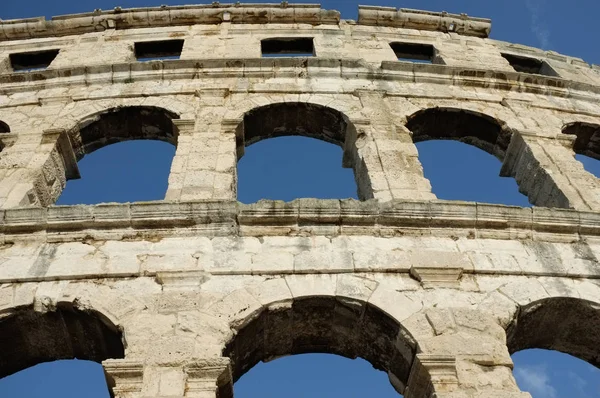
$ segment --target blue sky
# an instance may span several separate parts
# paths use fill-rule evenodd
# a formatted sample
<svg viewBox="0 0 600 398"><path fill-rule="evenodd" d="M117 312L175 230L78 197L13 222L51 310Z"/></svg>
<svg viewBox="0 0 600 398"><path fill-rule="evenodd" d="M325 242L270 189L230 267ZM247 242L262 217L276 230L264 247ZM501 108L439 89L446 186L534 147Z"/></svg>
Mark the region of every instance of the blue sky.
<svg viewBox="0 0 600 398"><path fill-rule="evenodd" d="M438 1L416 0L405 1L361 0L360 4L368 4L464 13L493 19L492 38L525 44L580 57L588 62L600 64L598 40L600 33L597 17L600 13L600 3L596 0L575 0L569 3L557 0L507 0L494 2L472 0ZM356 188L351 170L341 168L341 148L308 138L287 137L263 141L249 147L239 164L239 200L248 203L264 198L289 200L299 197L342 198L355 197ZM236 397L398 397L390 385L385 374L374 370L367 362L324 355L302 355L257 365L236 383ZM69 182L59 204L146 200L163 198L174 148L169 143L137 141L112 145L85 157L79 164L83 179ZM519 193L513 179L498 177L500 162L490 155L466 144L443 141L432 141L417 144L426 175L439 198L468 200L528 206L526 199ZM600 374L596 368L566 355L548 351L533 350L514 354L515 374L522 389L530 391L535 398L590 398L600 396ZM39 398L108 398L99 365L80 361L66 361L41 365L0 380L0 397ZM5 19L84 12L97 8L110 9L116 6L129 7L158 5L166 1L130 0L116 1L32 0L28 1L0 0L0 18ZM322 1L323 7L341 10L344 18L356 18L358 2L344 0ZM600 175L600 167L597 161L578 156L590 172Z"/></svg>

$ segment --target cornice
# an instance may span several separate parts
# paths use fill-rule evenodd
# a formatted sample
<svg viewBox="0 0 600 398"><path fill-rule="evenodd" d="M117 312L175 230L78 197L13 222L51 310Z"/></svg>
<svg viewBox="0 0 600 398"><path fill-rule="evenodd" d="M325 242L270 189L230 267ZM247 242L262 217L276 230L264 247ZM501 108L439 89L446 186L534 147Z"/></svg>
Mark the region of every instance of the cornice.
<svg viewBox="0 0 600 398"><path fill-rule="evenodd" d="M0 74L0 94L9 95L14 93L33 92L54 88L96 85L125 84L137 82L181 80L203 80L218 79L221 86L226 78L291 78L300 79L323 78L339 78L345 80L353 80L386 81L408 83L422 83L460 87L479 88L497 91L526 93L563 98L570 98L596 102L600 93L600 86L553 77L523 73L433 64L417 64L406 62L383 61L379 68L359 59L303 58L252 58L248 59L193 59L124 63L83 67L51 68L47 70L23 73Z"/></svg>
<svg viewBox="0 0 600 398"><path fill-rule="evenodd" d="M538 207L526 208L471 202L449 201L393 201L380 203L376 201L298 199L290 202L264 200L248 205L230 201L169 202L165 201L112 204L18 208L0 211L0 235L5 243L16 240L41 239L52 241L65 241L94 238L101 239L104 234L114 240L115 236L138 238L157 236L263 236L284 234L290 236L320 235L335 236L339 235L402 236L428 236L536 240L573 243L587 237L600 236L600 213Z"/></svg>

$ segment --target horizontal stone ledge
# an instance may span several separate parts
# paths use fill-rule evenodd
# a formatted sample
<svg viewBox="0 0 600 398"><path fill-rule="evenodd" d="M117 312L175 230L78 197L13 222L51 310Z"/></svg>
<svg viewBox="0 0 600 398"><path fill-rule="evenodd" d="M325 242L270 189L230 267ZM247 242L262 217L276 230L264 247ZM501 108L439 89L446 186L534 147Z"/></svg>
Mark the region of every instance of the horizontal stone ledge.
<svg viewBox="0 0 600 398"><path fill-rule="evenodd" d="M256 203L247 205L231 201L213 201L171 202L165 201L112 204L18 208L0 211L0 233L14 236L42 231L68 239L69 233L92 231L130 231L159 230L158 234L168 235L186 229L195 235L290 235L297 234L328 235L353 234L378 236L410 233L419 234L444 235L444 231L461 236L477 237L486 235L486 231L500 239L518 236L523 239L558 241L569 241L578 240L578 235L600 236L600 213L539 207L525 208L471 202L449 201L393 201L381 203L377 201L298 199L291 202L263 200Z"/></svg>
<svg viewBox="0 0 600 398"><path fill-rule="evenodd" d="M49 282L72 281L85 281L103 279L109 279L113 280L122 279L132 279L144 277L151 278L151 279L156 277L152 274L136 272L136 273L111 272L111 271L99 273L79 273L75 272L67 275L33 276L25 276L21 277L17 276L4 278L0 277L0 285L16 283L32 283Z"/></svg>
<svg viewBox="0 0 600 398"><path fill-rule="evenodd" d="M290 24L297 23L315 25L338 25L342 21L339 11L322 9L320 4L291 4L285 1L280 4L250 3L220 4L218 1L211 4L199 5L167 6L125 9L118 7L105 11L98 9L92 12L59 16L54 17L49 21L42 17L0 21L0 41L73 35L77 35L114 29L128 29L205 24L220 24L224 22L238 24ZM396 9L391 7L359 6L358 25L392 27L433 31L485 38L489 36L491 25L491 19L469 17L465 14L456 14L408 9Z"/></svg>
<svg viewBox="0 0 600 398"><path fill-rule="evenodd" d="M358 23L364 25L393 27L431 31L437 31L447 33L456 33L461 35L472 36L483 38L487 38L491 30L491 19L470 17L465 14L453 14L445 12L433 12L402 8L398 9L391 7L365 6L359 6L359 14Z"/></svg>
<svg viewBox="0 0 600 398"><path fill-rule="evenodd" d="M103 229L126 228L143 229L183 227L198 225L236 225L237 210L235 202L175 202L155 201L157 202L115 203L93 205L53 206L46 208L20 208L4 210L0 231L4 233L20 233L44 230L49 231L73 231L87 229Z"/></svg>
<svg viewBox="0 0 600 398"><path fill-rule="evenodd" d="M301 23L313 25L326 24L340 24L340 12L333 10L323 10L319 4L290 4L286 2L279 5L275 4L254 4L248 3L224 4L214 3L203 5L171 6L125 9L120 7L107 11L98 10L88 13L67 15L54 17L49 22L43 17L0 21L0 41L84 34L112 29L128 29L173 26L186 26L200 24L219 24L225 22L240 24L264 24L269 23L284 24Z"/></svg>
<svg viewBox="0 0 600 398"><path fill-rule="evenodd" d="M342 59L311 57L301 58L283 57L279 58L212 59L192 59L168 60L59 68L51 68L41 71L0 74L0 94L36 91L53 88L97 84L127 84L136 82L157 81L213 79L223 79L240 77L251 78L292 78L296 79L327 78L395 81L407 83L423 83L519 92L588 100L594 95L600 94L600 86L553 77L525 73L500 71L433 64L420 64L398 61L383 61L378 68L361 59Z"/></svg>
<svg viewBox="0 0 600 398"><path fill-rule="evenodd" d="M299 276L316 275L323 276L354 275L361 276L377 274L391 274L413 279L422 283L425 288L459 288L462 277L468 276L472 278L491 276L502 278L502 277L547 278L600 280L600 276L597 272L547 271L530 271L487 270L475 268L466 270L462 269L442 267L436 268L426 268L427 274L423 272L423 267L416 269L408 265L404 267L382 267L375 269L357 269L331 270L314 268L305 270L283 269L284 268L270 270L252 269L237 270L233 269L179 270L166 271L170 276L171 280L165 282L164 277L165 271L128 273L113 271L107 271L94 273L76 272L66 275L24 276L0 277L0 285L19 283L32 283L70 281L86 281L103 279L118 280L128 280L140 278L145 278L155 281L168 290L174 291L199 289L206 277L251 276Z"/></svg>

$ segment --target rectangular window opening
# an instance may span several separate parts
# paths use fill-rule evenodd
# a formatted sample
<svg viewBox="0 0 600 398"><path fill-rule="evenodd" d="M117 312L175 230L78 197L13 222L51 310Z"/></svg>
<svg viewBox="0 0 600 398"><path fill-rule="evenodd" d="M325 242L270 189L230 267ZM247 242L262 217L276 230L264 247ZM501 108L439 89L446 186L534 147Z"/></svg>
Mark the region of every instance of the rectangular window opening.
<svg viewBox="0 0 600 398"><path fill-rule="evenodd" d="M261 41L261 47L262 57L311 57L315 56L314 43L313 38L274 38L272 39L266 39Z"/></svg>
<svg viewBox="0 0 600 398"><path fill-rule="evenodd" d="M403 61L419 63L427 63L431 64L434 63L435 51L434 45L413 43L393 42L395 43L389 43L399 61Z"/></svg>
<svg viewBox="0 0 600 398"><path fill-rule="evenodd" d="M536 58L533 58L502 53L501 55L508 61L515 71L522 73L538 74L542 75L551 76L558 76L558 74L554 71L550 65L543 61Z"/></svg>
<svg viewBox="0 0 600 398"><path fill-rule="evenodd" d="M59 53L59 49L51 49L53 50L49 50L21 53L14 53L9 55L10 61L13 71L18 72L23 72L47 69L49 66Z"/></svg>
<svg viewBox="0 0 600 398"><path fill-rule="evenodd" d="M166 60L179 59L183 48L184 40L180 39L175 40L154 41L144 42L136 42L134 45L136 59L139 61Z"/></svg>

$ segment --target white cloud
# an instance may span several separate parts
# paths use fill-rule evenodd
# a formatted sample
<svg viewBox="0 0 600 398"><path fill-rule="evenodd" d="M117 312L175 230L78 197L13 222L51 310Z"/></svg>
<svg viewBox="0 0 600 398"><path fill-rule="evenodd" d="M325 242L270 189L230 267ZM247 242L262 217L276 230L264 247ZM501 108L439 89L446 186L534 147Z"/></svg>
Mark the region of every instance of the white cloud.
<svg viewBox="0 0 600 398"><path fill-rule="evenodd" d="M527 8L531 14L531 31L536 37L540 44L543 49L547 49L550 45L550 32L547 27L543 20L543 12L547 7L546 0L526 0L526 4Z"/></svg>
<svg viewBox="0 0 600 398"><path fill-rule="evenodd" d="M550 376L544 366L522 366L514 370L515 376L521 388L530 392L533 396L533 398L557 398L557 391L550 383Z"/></svg>

